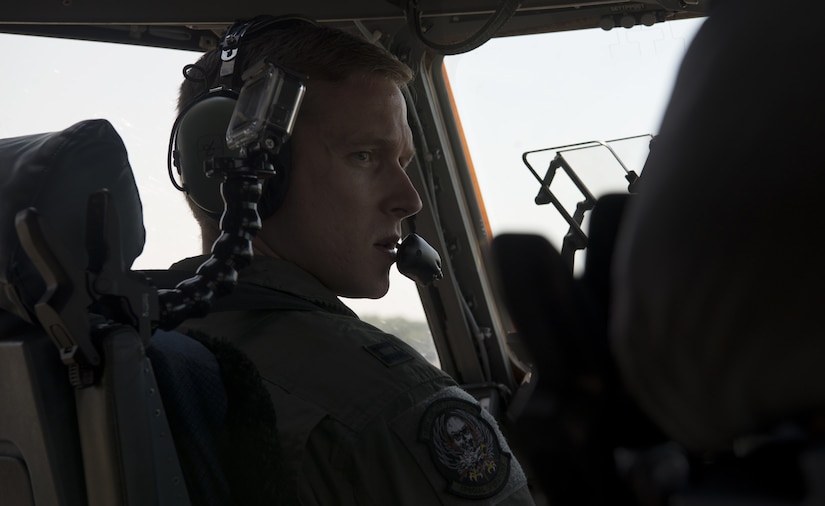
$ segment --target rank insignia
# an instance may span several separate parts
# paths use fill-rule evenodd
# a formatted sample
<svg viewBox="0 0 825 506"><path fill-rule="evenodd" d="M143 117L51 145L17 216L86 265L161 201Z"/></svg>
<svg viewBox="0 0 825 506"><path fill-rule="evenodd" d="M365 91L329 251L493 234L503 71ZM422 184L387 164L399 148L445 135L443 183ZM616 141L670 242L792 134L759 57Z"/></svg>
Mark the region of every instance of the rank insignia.
<svg viewBox="0 0 825 506"><path fill-rule="evenodd" d="M366 350L386 366L391 367L408 361L414 358L412 355L397 344L390 341L384 341L370 345L365 345L364 348Z"/></svg>
<svg viewBox="0 0 825 506"><path fill-rule="evenodd" d="M448 482L447 491L455 495L470 499L480 499L492 497L504 488L509 478L511 455L502 451L496 432L487 420L482 417L480 405L462 399L446 398L433 402L427 409L421 421L419 432L419 440L428 446L431 457L439 472Z"/></svg>

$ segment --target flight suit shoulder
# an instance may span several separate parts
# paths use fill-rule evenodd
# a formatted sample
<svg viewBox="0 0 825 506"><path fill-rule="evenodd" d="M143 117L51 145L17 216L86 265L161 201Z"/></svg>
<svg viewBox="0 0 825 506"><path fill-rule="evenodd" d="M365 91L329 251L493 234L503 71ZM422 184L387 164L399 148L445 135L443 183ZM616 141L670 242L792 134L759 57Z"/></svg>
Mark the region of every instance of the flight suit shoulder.
<svg viewBox="0 0 825 506"><path fill-rule="evenodd" d="M442 504L534 504L527 489L527 479L520 465L513 455L495 419L469 394L457 386L442 389L398 416L391 423L393 430L419 464L434 490L439 493Z"/></svg>

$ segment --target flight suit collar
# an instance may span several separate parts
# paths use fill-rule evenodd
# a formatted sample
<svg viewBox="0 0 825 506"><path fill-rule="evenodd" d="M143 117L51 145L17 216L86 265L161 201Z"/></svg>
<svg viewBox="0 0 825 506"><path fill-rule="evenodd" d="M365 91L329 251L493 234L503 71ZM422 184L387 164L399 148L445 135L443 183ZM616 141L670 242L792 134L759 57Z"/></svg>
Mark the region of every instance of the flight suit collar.
<svg viewBox="0 0 825 506"><path fill-rule="evenodd" d="M271 257L258 256L253 259L252 264L239 271L239 281L291 294L308 301L329 312L357 318L356 314L349 308L330 290L311 274L292 263L284 260ZM194 272L210 256L202 255L184 259L172 265L169 269L176 270L185 270Z"/></svg>

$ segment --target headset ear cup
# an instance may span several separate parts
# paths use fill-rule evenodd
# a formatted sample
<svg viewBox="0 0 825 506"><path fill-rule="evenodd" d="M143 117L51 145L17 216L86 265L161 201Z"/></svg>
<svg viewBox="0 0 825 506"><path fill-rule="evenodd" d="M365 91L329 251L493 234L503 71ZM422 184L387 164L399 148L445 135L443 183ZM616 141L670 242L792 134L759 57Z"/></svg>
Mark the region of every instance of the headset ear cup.
<svg viewBox="0 0 825 506"><path fill-rule="evenodd" d="M213 93L195 103L183 113L176 137L176 150L178 155L181 180L188 197L201 208L215 216L220 216L225 208L220 192L221 178L207 178L204 168L204 162L214 157L240 157L239 150L230 150L226 145L226 131L236 104L235 98L223 94Z"/></svg>
<svg viewBox="0 0 825 506"><path fill-rule="evenodd" d="M258 206L259 215L263 221L272 215L279 209L282 204L287 192L291 175L291 144L288 140L280 150L275 163L276 175L265 180L263 184L261 199Z"/></svg>

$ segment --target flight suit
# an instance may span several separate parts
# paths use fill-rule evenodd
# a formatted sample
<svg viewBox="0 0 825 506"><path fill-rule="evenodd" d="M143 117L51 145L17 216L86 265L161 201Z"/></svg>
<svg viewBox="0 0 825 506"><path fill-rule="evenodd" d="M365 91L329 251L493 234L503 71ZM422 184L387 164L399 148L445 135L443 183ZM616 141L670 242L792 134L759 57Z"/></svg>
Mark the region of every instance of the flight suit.
<svg viewBox="0 0 825 506"><path fill-rule="evenodd" d="M314 304L318 309L260 309L256 303L253 309L214 312L205 318L188 321L180 330L200 332L216 338L227 338L249 356L258 369L273 402L286 471L303 505L533 504L523 472L492 417L448 375L432 365L403 341L362 321L316 278L290 263L272 258L258 258L239 274L240 281L284 293ZM206 258L197 256L178 263L171 268L194 271Z"/></svg>

